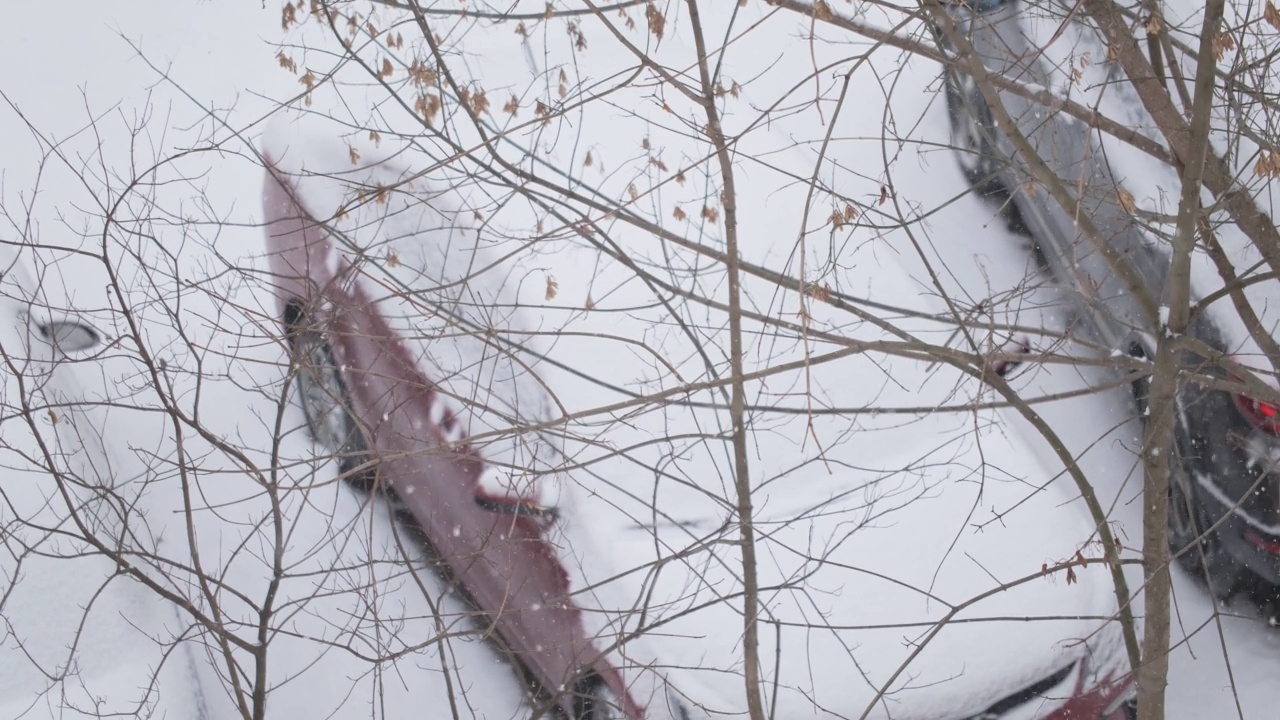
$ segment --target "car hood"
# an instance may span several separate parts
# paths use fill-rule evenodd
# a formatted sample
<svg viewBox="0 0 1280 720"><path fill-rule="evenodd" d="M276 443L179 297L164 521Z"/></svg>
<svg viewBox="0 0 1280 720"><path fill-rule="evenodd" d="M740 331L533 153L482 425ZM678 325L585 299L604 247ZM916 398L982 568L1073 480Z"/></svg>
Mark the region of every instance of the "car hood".
<svg viewBox="0 0 1280 720"><path fill-rule="evenodd" d="M1100 558L1093 527L1073 487L1038 462L1015 428L996 411L948 412L940 409L894 414L889 409L962 404L976 384L954 373L905 360L844 364L840 379L812 373L809 383L848 382L874 393L874 402L887 412L835 418L756 416L750 451L758 571L762 676L783 717L818 709L835 716L913 718L965 718L1085 657L1098 677L1122 671L1123 653L1110 574L1099 562L1046 574L1042 569L1076 557ZM587 512L588 536L608 538L607 544L585 541L571 544L586 577L611 577L603 566L624 559L636 570L604 586L583 586L584 603L631 629L647 628L657 654L651 660L697 678L725 702L714 711L744 713L741 687L743 570L729 464L705 456L666 468L668 480L645 492L612 492L610 516ZM1075 675L1054 692L1074 690ZM589 487L609 487L607 477Z"/></svg>

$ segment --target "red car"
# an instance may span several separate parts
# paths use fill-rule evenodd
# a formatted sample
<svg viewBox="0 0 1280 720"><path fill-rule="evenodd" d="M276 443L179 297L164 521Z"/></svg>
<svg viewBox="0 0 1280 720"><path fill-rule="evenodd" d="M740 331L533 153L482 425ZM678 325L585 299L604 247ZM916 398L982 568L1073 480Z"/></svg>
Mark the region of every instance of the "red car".
<svg viewBox="0 0 1280 720"><path fill-rule="evenodd" d="M405 290L385 288L387 277L366 273L345 247L313 206L313 192L303 203L298 180L269 158L264 194L269 262L278 297L280 317L294 364L295 391L315 441L339 456L339 467L346 480L385 493L422 540L439 571L469 598L484 623L545 707L574 720L655 717L658 708L648 712L608 655L608 640L589 637L569 590L569 579L546 533L557 517L529 491L494 490L481 476L499 469L472 437L481 416L508 418L514 425L527 419L515 394L492 391L512 378L496 378L492 364L473 368L464 360L449 368L415 354L416 343L408 342L380 304L404 300ZM464 371L482 376L470 386L492 393L481 398L477 389L464 394L443 375L461 376ZM466 336L483 347L483 336ZM508 466L529 461L506 459Z"/></svg>
<svg viewBox="0 0 1280 720"><path fill-rule="evenodd" d="M497 317L520 303L491 285L517 286L521 277L476 251L486 238L468 226L458 189L438 186L391 162L351 167L344 156L331 174L310 173L295 156L269 158L265 197L270 265L278 290L280 316L295 361L296 392L316 441L334 453L346 479L387 493L492 628L494 636L558 715L576 720L690 718L692 710L729 717L742 713L739 636L724 629L737 611L717 597L740 581L732 562L698 564L695 579L674 562L648 586L644 609L662 618L659 632L638 640L587 629L587 622L626 616L637 606L633 595L607 596L607 576L574 603L551 503L529 481L555 472L557 452L525 426L556 417L540 404L551 397L527 365L539 357L512 317ZM917 559L955 540L945 529L969 484L943 481L931 487L932 500L900 507L889 526L834 543L816 571L804 549L815 538L846 538L849 516L861 512L865 484L899 472L851 467L837 482L788 487L793 509L777 503L763 547L776 549L760 574L765 587L789 587L801 576L825 593L857 577L862 592L841 594L816 625L807 618L807 593L776 593L770 603L789 661L779 664L778 708L811 710L813 687L821 691L826 712L854 717L881 695L906 650L900 628L922 628L939 617L935 595L920 593L937 566ZM987 574L952 572L937 592L956 598L987 596L977 615L993 621L951 623L909 669L911 693L894 693L901 716L933 718L1037 718L1041 720L1127 720L1135 716L1119 624L1097 620L1115 611L1103 569L1095 565L1067 587L1044 579L990 594ZM997 465L1031 481L985 483L985 503L1016 499L1026 510L994 532L965 534L966 551L989 559L1050 557L1088 536L1090 526L1053 491L1021 496L1040 468L1008 433L998 432L955 451L947 438L968 435L970 427L935 413L908 426L897 421L840 445L843 452L882 450L893 468L904 436L936 438L949 466ZM686 547L686 524L714 527L718 519L695 503L679 509L681 522L621 530L611 537L607 553L628 558L634 568L664 561L666 549ZM951 394L958 381L918 363L898 362L893 368L906 404ZM911 284L887 261L874 269L883 288L907 288ZM859 661L878 681L857 680L847 664L852 643L871 650ZM677 685L697 698L682 705L658 675L664 668L680 673ZM824 370L844 375L860 371L857 358ZM627 664L614 663L613 645L627 639ZM851 407L867 388L841 385ZM1042 614L1047 622L1017 621Z"/></svg>

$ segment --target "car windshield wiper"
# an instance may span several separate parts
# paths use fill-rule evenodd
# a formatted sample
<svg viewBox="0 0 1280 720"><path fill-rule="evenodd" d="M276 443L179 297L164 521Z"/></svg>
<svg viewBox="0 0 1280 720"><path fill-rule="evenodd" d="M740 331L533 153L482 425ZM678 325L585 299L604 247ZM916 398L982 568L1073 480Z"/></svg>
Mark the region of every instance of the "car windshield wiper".
<svg viewBox="0 0 1280 720"><path fill-rule="evenodd" d="M1047 693L1066 679L1075 666L1074 662L1051 675L1039 681L1000 700L985 710L965 720L998 720L1006 714L1024 704L1033 700L1045 697Z"/></svg>

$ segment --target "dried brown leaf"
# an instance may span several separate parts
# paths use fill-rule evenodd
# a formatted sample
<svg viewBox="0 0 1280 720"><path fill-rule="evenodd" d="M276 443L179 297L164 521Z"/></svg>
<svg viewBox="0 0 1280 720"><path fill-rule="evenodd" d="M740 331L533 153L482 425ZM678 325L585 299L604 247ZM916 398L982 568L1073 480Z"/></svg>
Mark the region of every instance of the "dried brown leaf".
<svg viewBox="0 0 1280 720"><path fill-rule="evenodd" d="M431 94L420 94L417 99L414 106L414 111L424 118L428 124L433 124L436 116L440 111L442 107L440 97L433 93Z"/></svg>
<svg viewBox="0 0 1280 720"><path fill-rule="evenodd" d="M1280 14L1272 0L1267 0L1263 15L1263 19L1276 30L1280 30Z"/></svg>
<svg viewBox="0 0 1280 720"><path fill-rule="evenodd" d="M1164 25L1160 15L1153 13L1148 20L1146 27L1147 34L1153 36L1160 34L1164 29Z"/></svg>
<svg viewBox="0 0 1280 720"><path fill-rule="evenodd" d="M1228 51L1233 50L1236 45L1235 41L1232 35L1225 31L1219 33L1215 38L1212 44L1212 51L1216 62L1220 61Z"/></svg>
<svg viewBox="0 0 1280 720"><path fill-rule="evenodd" d="M662 40L665 29L665 18L654 3L647 4L645 13L648 29L658 40Z"/></svg>
<svg viewBox="0 0 1280 720"><path fill-rule="evenodd" d="M1126 212L1132 214L1136 211L1136 203L1132 194L1124 188L1119 188L1117 193L1119 203Z"/></svg>
<svg viewBox="0 0 1280 720"><path fill-rule="evenodd" d="M554 299L557 295L559 286L557 281L552 276L548 275L546 278L545 300L550 301Z"/></svg>
<svg viewBox="0 0 1280 720"><path fill-rule="evenodd" d="M676 220L683 221L687 218L687 215L683 209L678 205L676 205L673 211L672 215Z"/></svg>
<svg viewBox="0 0 1280 720"><path fill-rule="evenodd" d="M438 75L434 67L427 63L419 59L415 59L408 69L408 75L415 85L421 88L435 85L438 79Z"/></svg>
<svg viewBox="0 0 1280 720"><path fill-rule="evenodd" d="M1261 177L1269 177L1272 173L1272 162L1266 151L1260 151L1254 169L1255 176Z"/></svg>
<svg viewBox="0 0 1280 720"><path fill-rule="evenodd" d="M277 59L280 67L293 74L297 74L297 67L295 61L281 51L277 55Z"/></svg>

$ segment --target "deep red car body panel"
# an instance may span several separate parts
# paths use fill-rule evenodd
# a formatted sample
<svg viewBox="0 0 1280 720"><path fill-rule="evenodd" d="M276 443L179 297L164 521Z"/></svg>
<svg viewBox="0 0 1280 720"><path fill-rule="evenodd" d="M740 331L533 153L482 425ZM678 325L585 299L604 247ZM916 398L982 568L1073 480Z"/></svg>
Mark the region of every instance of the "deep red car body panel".
<svg viewBox="0 0 1280 720"><path fill-rule="evenodd" d="M1042 720L1132 720L1122 704L1124 699L1131 694L1133 681L1130 675L1119 681L1109 679L1087 688L1082 674L1072 696L1065 704L1045 716Z"/></svg>
<svg viewBox="0 0 1280 720"><path fill-rule="evenodd" d="M282 316L288 302L300 302L312 320L325 330L348 391L351 408L377 457L377 481L392 489L415 520L447 572L472 601L515 660L570 718L574 716L574 684L594 672L623 704L628 717L639 720L645 714L625 688L622 675L586 635L579 610L569 596L569 579L537 519L523 514L495 512L476 504L484 460L458 437L451 411L431 412L440 395L401 339L377 310L366 288L349 266L335 264L328 231L307 214L288 178L269 166L264 194L268 250ZM431 418L442 418L443 428Z"/></svg>

